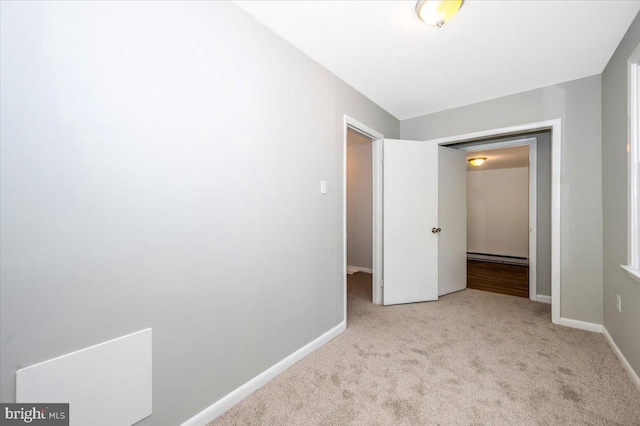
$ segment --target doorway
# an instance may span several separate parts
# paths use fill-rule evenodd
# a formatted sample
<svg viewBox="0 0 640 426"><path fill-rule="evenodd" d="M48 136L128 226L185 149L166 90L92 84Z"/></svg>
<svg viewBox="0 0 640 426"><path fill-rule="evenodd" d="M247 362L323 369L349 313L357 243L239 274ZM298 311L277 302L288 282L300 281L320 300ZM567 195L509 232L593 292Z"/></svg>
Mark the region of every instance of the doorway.
<svg viewBox="0 0 640 426"><path fill-rule="evenodd" d="M535 246L536 228L535 189L536 173L535 164L530 165L530 152L535 153L536 140L532 137L530 144L498 148L479 144L480 151L471 150L466 154L467 164L467 287L475 289L526 298L530 298L530 287L536 287L535 274L530 277L529 271L535 271L535 255L529 246Z"/></svg>
<svg viewBox="0 0 640 426"><path fill-rule="evenodd" d="M561 282L560 267L560 224L561 206L560 202L561 188L560 183L561 161L561 119L543 121L465 134L424 141L426 145L446 147L446 146L464 143L485 143L490 139L522 137L542 132L550 132L549 152L551 157L549 174L551 190L550 203L550 235L551 247L550 254L551 258L549 267L550 275L552 323L561 324L560 309ZM366 134L373 135L373 203L374 207L373 216L373 297L374 303L381 304L383 300L382 295L387 286L386 275L383 285L383 261L387 257L383 255L382 226L383 217L382 201L383 193L387 190L382 187L383 135L372 130ZM347 263L346 196L347 128L354 124L357 129L369 129L365 126L357 127L360 123L345 116L344 121L344 161L343 165L344 175L344 252L344 283L345 311L344 316L346 320L346 267ZM432 158L437 157L437 153L432 153L428 160L429 164L434 164ZM385 147L384 159L386 165L387 151ZM438 168L437 160L435 164L428 166ZM440 227L431 229L434 233Z"/></svg>
<svg viewBox="0 0 640 426"><path fill-rule="evenodd" d="M343 122L343 228L343 254L344 320L347 321L347 293L348 277L353 273L370 274L369 278L364 283L360 280L358 286L365 287L366 295L375 304L380 304L382 299L381 283L382 277L382 267L381 263L382 255L382 231L380 221L382 201L381 186L382 178L379 166L381 159L381 145L384 135L364 124L346 115ZM363 167L367 168L363 163L368 156L370 160L370 170L361 174L360 179L370 179L370 203L368 207L361 199L356 202L355 214L351 215L352 223L356 223L356 236L351 238L351 250L358 246L358 252L353 256L349 257L350 233L354 230L349 230L349 181L348 176L350 172L348 166L350 146L367 145L353 151L364 151L365 159L359 158L358 162ZM367 255L361 246L368 246L360 241L353 241L358 235L365 235L364 240L370 239L370 256ZM370 233L366 231L366 219L361 223L357 211L366 216L371 215ZM357 264L363 259L370 259L370 267ZM369 186L363 181L359 186Z"/></svg>
<svg viewBox="0 0 640 426"><path fill-rule="evenodd" d="M545 174L538 173L542 176L549 176L551 189L549 202L550 206L550 263L548 268L550 276L550 298L545 301L551 302L551 319L554 324L571 325L569 321L561 317L561 287L562 283L560 270L561 260L560 244L561 224L561 198L562 188L561 184L562 158L562 121L558 118L549 120L517 125L428 140L428 142L444 146L466 143L481 143L493 139L527 135L544 132L550 132L549 155L551 159L549 166L551 171ZM537 295L538 301L542 301L540 295Z"/></svg>
<svg viewBox="0 0 640 426"><path fill-rule="evenodd" d="M372 169L373 141L371 137L352 128L347 128L347 183L346 187L347 227L347 281L349 296L373 301L373 200L373 176Z"/></svg>
<svg viewBox="0 0 640 426"><path fill-rule="evenodd" d="M468 161L467 170L467 261L468 287L509 295L529 298L535 301L551 304L551 131L545 130L540 132L455 144L460 149L467 151L467 160L484 159L483 164L474 166Z"/></svg>

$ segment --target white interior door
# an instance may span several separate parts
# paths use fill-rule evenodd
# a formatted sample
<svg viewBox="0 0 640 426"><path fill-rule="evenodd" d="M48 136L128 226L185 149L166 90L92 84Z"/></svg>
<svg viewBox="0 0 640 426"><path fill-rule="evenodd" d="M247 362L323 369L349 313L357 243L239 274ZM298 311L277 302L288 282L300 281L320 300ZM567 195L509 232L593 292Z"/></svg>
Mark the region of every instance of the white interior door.
<svg viewBox="0 0 640 426"><path fill-rule="evenodd" d="M419 141L393 140L385 139L383 143L383 304L387 305L438 300L438 234L432 232L432 228L438 228L438 145Z"/></svg>
<svg viewBox="0 0 640 426"><path fill-rule="evenodd" d="M438 226L441 230L438 234L438 295L440 296L465 289L467 284L467 269L466 262L467 238L466 225L467 221L466 208L466 170L466 151L443 147L438 147L439 155L438 203L439 219Z"/></svg>

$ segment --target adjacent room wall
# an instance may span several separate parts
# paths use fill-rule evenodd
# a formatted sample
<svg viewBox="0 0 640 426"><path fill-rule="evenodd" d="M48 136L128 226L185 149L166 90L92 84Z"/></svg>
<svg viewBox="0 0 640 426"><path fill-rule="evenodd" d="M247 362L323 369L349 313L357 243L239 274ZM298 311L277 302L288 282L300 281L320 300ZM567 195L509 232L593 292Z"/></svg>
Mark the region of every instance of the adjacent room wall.
<svg viewBox="0 0 640 426"><path fill-rule="evenodd" d="M640 16L638 14L602 74L602 146L604 238L604 325L636 373L640 375L640 284L630 279L620 266L627 263L627 78L627 60L640 41ZM622 312L618 312L616 306L616 295L620 295L622 300Z"/></svg>
<svg viewBox="0 0 640 426"><path fill-rule="evenodd" d="M401 121L401 138L425 140L560 118L562 122L562 171L561 266L561 317L602 324L602 201L601 124L601 79L599 75L581 79L405 120Z"/></svg>
<svg viewBox="0 0 640 426"><path fill-rule="evenodd" d="M344 113L390 137L398 137L399 124L397 120L232 4L217 2L1 2L1 84L1 280L0 297L1 373L0 400L14 401L15 370L151 326L153 330L153 415L139 425L178 425L341 322L344 310L343 191L343 117ZM320 195L321 179L328 180L328 194Z"/></svg>
<svg viewBox="0 0 640 426"><path fill-rule="evenodd" d="M504 169L467 171L467 252L529 258L529 167L524 167Z"/></svg>
<svg viewBox="0 0 640 426"><path fill-rule="evenodd" d="M347 148L347 265L360 268L372 269L372 216L373 212L372 203L372 144L370 140L368 143L352 145Z"/></svg>
<svg viewBox="0 0 640 426"><path fill-rule="evenodd" d="M536 271L537 291L538 295L551 296L551 186L551 132L547 132L535 135L537 142L537 212Z"/></svg>

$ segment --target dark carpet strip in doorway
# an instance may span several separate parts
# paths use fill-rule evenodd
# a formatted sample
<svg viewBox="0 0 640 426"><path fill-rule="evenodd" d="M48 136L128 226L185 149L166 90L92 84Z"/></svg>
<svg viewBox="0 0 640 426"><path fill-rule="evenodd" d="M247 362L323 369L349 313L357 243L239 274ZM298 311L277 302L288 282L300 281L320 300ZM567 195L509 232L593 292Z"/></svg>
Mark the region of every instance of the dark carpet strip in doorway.
<svg viewBox="0 0 640 426"><path fill-rule="evenodd" d="M528 266L510 265L497 263L467 260L467 288L475 289L497 293L527 298L529 297L528 275L529 273Z"/></svg>

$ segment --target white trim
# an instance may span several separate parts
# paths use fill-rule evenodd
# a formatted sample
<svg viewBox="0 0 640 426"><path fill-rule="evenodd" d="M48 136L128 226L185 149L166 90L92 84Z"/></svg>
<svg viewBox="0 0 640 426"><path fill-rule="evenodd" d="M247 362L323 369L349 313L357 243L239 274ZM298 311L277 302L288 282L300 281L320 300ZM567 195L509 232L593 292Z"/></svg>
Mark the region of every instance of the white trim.
<svg viewBox="0 0 640 426"><path fill-rule="evenodd" d="M486 139L492 137L515 135L526 132L552 130L551 143L552 162L551 167L551 246L552 262L551 271L552 323L560 324L560 310L561 302L560 298L561 278L560 270L561 264L561 242L560 238L561 224L561 172L562 136L561 119L553 119L544 121L513 126L429 140L430 142L445 145L467 141Z"/></svg>
<svg viewBox="0 0 640 426"><path fill-rule="evenodd" d="M555 126L559 124L561 120L559 119L553 119L544 121L519 125L476 132L439 138L429 140L429 142L436 143L440 145L448 145L456 143L467 142L492 138L492 137L501 136L517 135L521 133L548 130L550 129L555 130Z"/></svg>
<svg viewBox="0 0 640 426"><path fill-rule="evenodd" d="M468 152L478 152L488 150L498 149L512 147L530 145L531 142L536 142L536 137L527 137L520 139L500 142L480 143L476 145L462 147L459 149Z"/></svg>
<svg viewBox="0 0 640 426"><path fill-rule="evenodd" d="M551 157L552 157L551 166L551 253L551 286L552 308L552 322L557 324L560 320L561 310L561 217L561 180L562 138L561 119L551 120L552 126Z"/></svg>
<svg viewBox="0 0 640 426"><path fill-rule="evenodd" d="M636 388L640 391L640 378L634 370L621 351L615 343L612 337L604 326L602 326L602 333L608 343L626 371Z"/></svg>
<svg viewBox="0 0 640 426"><path fill-rule="evenodd" d="M345 125L362 134L374 140L383 139L384 135L364 124L352 118L345 114L344 117L345 121Z"/></svg>
<svg viewBox="0 0 640 426"><path fill-rule="evenodd" d="M343 320L346 325L347 319L347 166L348 144L348 127L349 119L347 115L344 115L343 122L343 162L342 166L343 180L342 184L343 188L343 227L342 231L343 235L343 272L342 276L343 282Z"/></svg>
<svg viewBox="0 0 640 426"><path fill-rule="evenodd" d="M537 294L535 301L542 303L550 304L552 303L552 299L551 296Z"/></svg>
<svg viewBox="0 0 640 426"><path fill-rule="evenodd" d="M347 274L351 275L352 274L356 272L363 272L371 274L373 273L373 269L369 268L360 267L356 266L347 265Z"/></svg>
<svg viewBox="0 0 640 426"><path fill-rule="evenodd" d="M639 149L636 128L638 121L636 108L638 107L637 84L637 64L629 62L628 67L628 164L628 211L629 215L628 250L628 265L637 268L640 264L638 256L640 252L638 245L638 232L639 228L638 219L638 159Z"/></svg>
<svg viewBox="0 0 640 426"><path fill-rule="evenodd" d="M341 333L346 329L346 321L341 323L290 355L219 400L182 424L182 426L198 426L205 425L221 415L248 396L263 386L278 375Z"/></svg>
<svg viewBox="0 0 640 426"><path fill-rule="evenodd" d="M483 143L466 147L462 147L459 149L469 152L475 152L506 148L520 146L529 146L529 232L529 248L528 260L529 272L529 296L530 300L537 301L537 138L533 137L519 139L510 141Z"/></svg>
<svg viewBox="0 0 640 426"><path fill-rule="evenodd" d="M603 325L588 322L571 319L560 317L559 325L572 328L593 332L602 333Z"/></svg>
<svg viewBox="0 0 640 426"><path fill-rule="evenodd" d="M382 157L380 140L384 139L384 135L345 114L344 119L344 136L343 173L343 239L344 261L344 321L347 321L347 288L346 284L347 266L347 130L350 128L372 139L372 224L372 259L373 267L371 272L373 276L372 283L372 303L377 304L382 304L382 264L381 260L382 246L381 211L382 200L381 195L381 183L382 175L381 164Z"/></svg>
<svg viewBox="0 0 640 426"><path fill-rule="evenodd" d="M640 269L625 265L620 265L622 269L626 271L628 276L633 280L639 283L640 283Z"/></svg>
<svg viewBox="0 0 640 426"><path fill-rule="evenodd" d="M533 138L536 140L529 142L529 233L529 294L531 300L537 300L538 295L537 292L538 288L537 283L537 225L538 222L537 209L537 138Z"/></svg>
<svg viewBox="0 0 640 426"><path fill-rule="evenodd" d="M620 266L627 271L630 278L640 283L639 272L640 266L640 190L639 186L640 180L640 137L639 132L640 120L638 116L640 112L640 100L638 95L639 83L640 43L629 58L627 64L628 93L627 98L627 131L628 139L627 143L628 159L627 182L627 222L628 227L627 238L627 265Z"/></svg>
<svg viewBox="0 0 640 426"><path fill-rule="evenodd" d="M373 227L373 238L372 242L373 246L372 265L374 270L372 279L373 293L373 303L382 305L383 301L383 228L382 220L383 208L383 170L382 166L383 154L383 139L373 140L372 167L372 176L373 180L372 191L373 213L372 211Z"/></svg>

